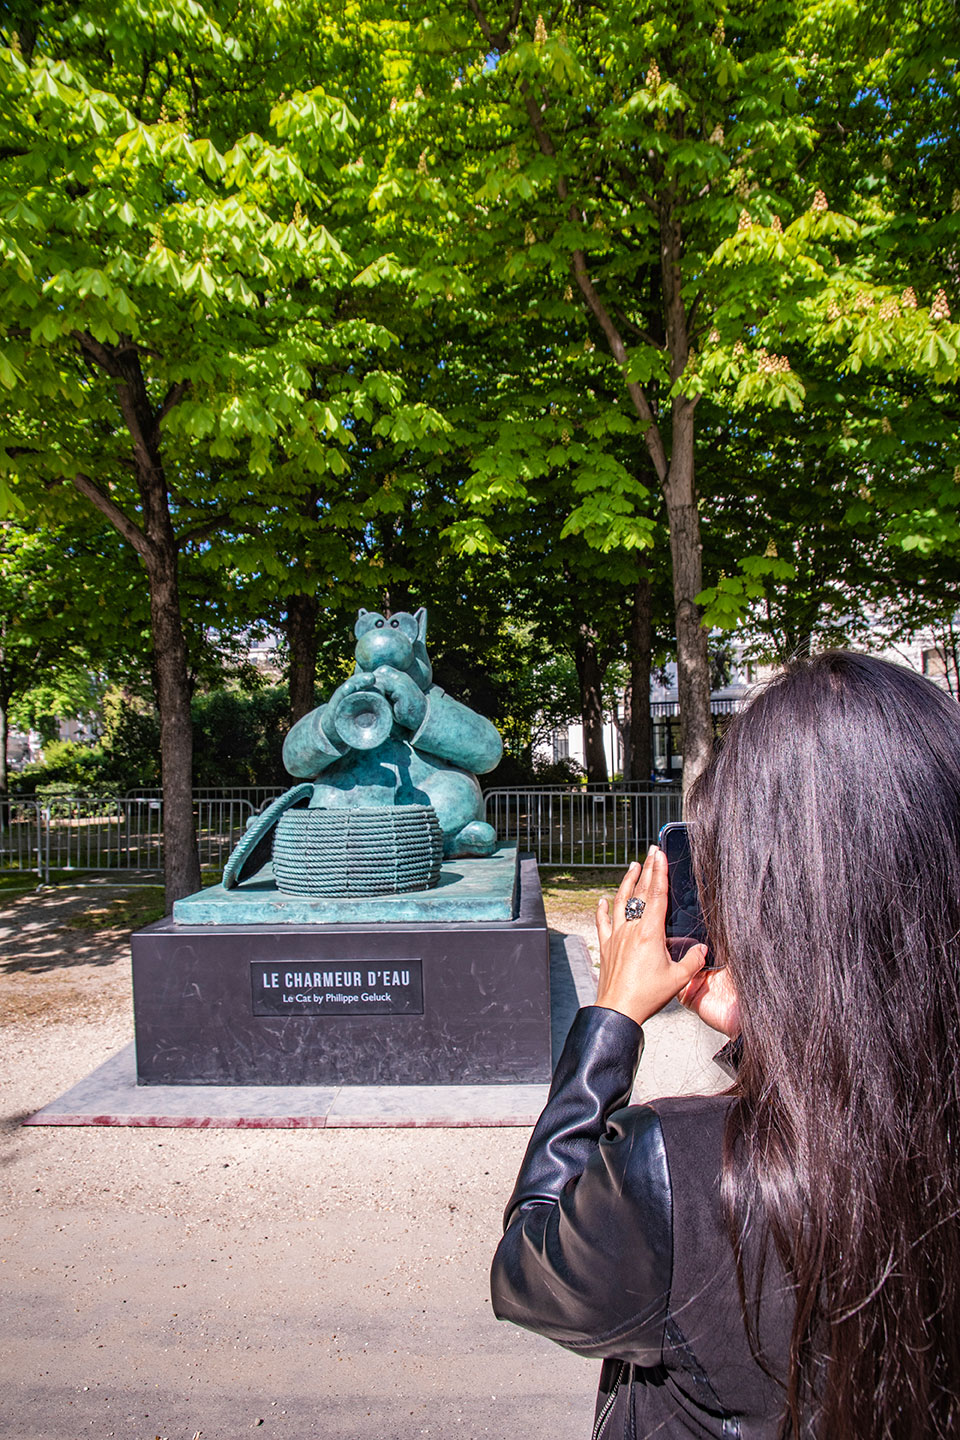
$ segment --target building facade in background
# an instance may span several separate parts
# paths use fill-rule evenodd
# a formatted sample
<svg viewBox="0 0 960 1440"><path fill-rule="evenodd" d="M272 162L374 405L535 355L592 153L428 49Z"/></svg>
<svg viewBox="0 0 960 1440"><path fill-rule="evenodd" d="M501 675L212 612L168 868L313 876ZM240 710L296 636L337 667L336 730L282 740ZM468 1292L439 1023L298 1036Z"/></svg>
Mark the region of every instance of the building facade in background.
<svg viewBox="0 0 960 1440"><path fill-rule="evenodd" d="M675 664L668 664L662 674L666 683L652 682L650 700L653 729L653 765L650 782L680 781L682 773L682 751ZM918 671L960 701L959 646L944 645L942 638L921 632L912 642L875 651L882 658ZM727 684L711 692L711 708L715 733L721 735L733 714L747 701L754 687L773 675L778 667L750 660L735 649L730 665ZM548 744L539 750L538 757L549 763L567 759L584 768L583 726L574 724L554 732ZM622 697L618 697L616 712L605 719L603 734L608 776L615 781L623 772L624 738L617 718L622 712Z"/></svg>

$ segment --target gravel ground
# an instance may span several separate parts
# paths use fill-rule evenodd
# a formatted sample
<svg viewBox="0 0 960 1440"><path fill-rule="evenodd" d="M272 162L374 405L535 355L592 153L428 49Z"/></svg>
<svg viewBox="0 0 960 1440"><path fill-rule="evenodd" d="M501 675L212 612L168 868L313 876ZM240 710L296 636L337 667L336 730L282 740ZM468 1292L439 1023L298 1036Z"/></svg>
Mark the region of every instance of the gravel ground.
<svg viewBox="0 0 960 1440"><path fill-rule="evenodd" d="M63 1092L132 1038L128 929L110 928L113 903L125 892L65 888L21 896L0 908L0 1017L3 1022L0 1225L0 1435L5 1440L159 1440L235 1440L248 1431L295 1440L436 1437L545 1437L589 1435L598 1367L492 1317L486 1277L502 1214L527 1138L522 1130L155 1130L147 1128L21 1128L21 1120ZM642 1072L644 1093L717 1088L723 1077L707 1061L717 1039L679 1008L651 1022ZM546 887L550 923L587 936L595 899L561 880Z"/></svg>

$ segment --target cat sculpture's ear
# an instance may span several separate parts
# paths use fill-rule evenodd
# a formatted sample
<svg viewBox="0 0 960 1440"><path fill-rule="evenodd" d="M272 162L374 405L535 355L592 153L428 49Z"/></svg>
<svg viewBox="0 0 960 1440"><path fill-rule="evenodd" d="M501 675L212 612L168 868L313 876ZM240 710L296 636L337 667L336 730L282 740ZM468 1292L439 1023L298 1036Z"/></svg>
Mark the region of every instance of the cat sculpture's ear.
<svg viewBox="0 0 960 1440"><path fill-rule="evenodd" d="M421 641L425 641L427 626L427 611L425 607L421 607L414 613L414 618L418 624L418 637Z"/></svg>

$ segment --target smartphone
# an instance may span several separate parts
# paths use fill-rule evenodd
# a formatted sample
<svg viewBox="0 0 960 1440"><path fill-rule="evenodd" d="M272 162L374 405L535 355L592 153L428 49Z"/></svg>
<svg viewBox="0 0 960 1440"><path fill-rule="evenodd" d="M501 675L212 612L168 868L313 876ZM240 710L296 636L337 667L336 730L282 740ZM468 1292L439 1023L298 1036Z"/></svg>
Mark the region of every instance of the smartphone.
<svg viewBox="0 0 960 1440"><path fill-rule="evenodd" d="M670 822L662 827L658 839L658 844L665 854L668 862L668 905L666 921L666 938L671 957L676 961L680 960L694 944L709 944L693 870L687 825L680 822ZM706 964L707 968L715 968L715 962L712 951L708 949Z"/></svg>

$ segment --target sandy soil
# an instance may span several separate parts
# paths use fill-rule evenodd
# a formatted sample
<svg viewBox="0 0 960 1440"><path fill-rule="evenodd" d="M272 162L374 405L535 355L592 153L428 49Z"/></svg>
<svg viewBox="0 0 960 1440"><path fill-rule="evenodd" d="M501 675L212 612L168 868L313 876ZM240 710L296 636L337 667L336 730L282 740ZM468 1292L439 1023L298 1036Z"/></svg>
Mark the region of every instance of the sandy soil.
<svg viewBox="0 0 960 1440"><path fill-rule="evenodd" d="M539 1338L493 1320L487 1290L488 1265L527 1135L522 1130L282 1131L21 1128L21 1120L76 1082L132 1037L127 930L72 928L70 921L92 905L106 910L122 891L58 890L19 897L0 909L0 1019L3 1029L0 1153L0 1435L6 1440L107 1440L233 1440L249 1431L300 1440L324 1437L545 1437L589 1435L598 1369ZM678 1055L693 1088L712 1088L723 1077L707 1071L699 1023L680 1011L650 1035L649 1085L674 1077ZM548 897L551 922L587 932L592 901Z"/></svg>

